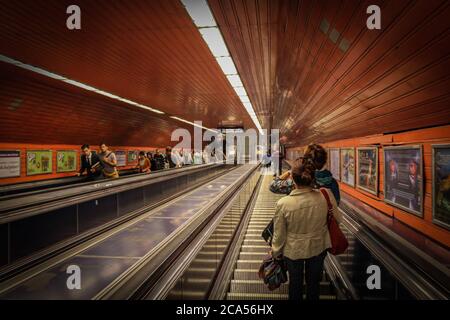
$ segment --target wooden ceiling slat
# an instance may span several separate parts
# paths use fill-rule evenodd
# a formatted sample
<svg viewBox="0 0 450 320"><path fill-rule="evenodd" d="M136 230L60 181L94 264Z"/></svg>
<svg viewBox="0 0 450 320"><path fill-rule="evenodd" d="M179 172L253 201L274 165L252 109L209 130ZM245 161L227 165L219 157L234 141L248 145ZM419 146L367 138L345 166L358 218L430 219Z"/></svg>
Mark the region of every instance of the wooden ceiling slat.
<svg viewBox="0 0 450 320"><path fill-rule="evenodd" d="M252 99L260 119L269 116L265 123L271 123L280 130L289 145L303 145L312 141L321 142L345 138L431 126L448 122L450 111L446 112L445 105L449 91L448 80L450 67L448 59L450 44L448 37L450 25L450 2L443 0L429 1L410 1L406 0L390 1L342 1L282 0L270 3L276 10L276 20L258 28L259 34L250 28L255 22L254 17L265 15L266 1L250 1L256 13L246 14L249 1L208 0L238 67L242 80L252 91ZM366 8L373 4L380 5L382 12L382 30L368 30L366 26ZM264 47L264 54L259 54L250 49L269 38L277 45ZM329 29L325 35L319 28L323 18L329 22ZM340 33L335 45L330 38L330 33L334 28ZM349 43L349 50L341 50L338 46L344 37ZM269 60L274 69L269 72L266 68Z"/></svg>
<svg viewBox="0 0 450 320"><path fill-rule="evenodd" d="M100 0L96 1L82 0L77 2L82 11L82 29L78 31L69 31L65 25L67 16L65 8L73 2L66 0L38 0L26 4L22 2L15 4L2 0L2 9L0 16L2 23L2 32L0 36L0 53L24 62L32 64L98 88L189 120L203 120L205 126L216 127L221 120L237 119L242 120L246 128L255 126L212 55L180 1L176 0L154 1L143 0L113 1Z"/></svg>

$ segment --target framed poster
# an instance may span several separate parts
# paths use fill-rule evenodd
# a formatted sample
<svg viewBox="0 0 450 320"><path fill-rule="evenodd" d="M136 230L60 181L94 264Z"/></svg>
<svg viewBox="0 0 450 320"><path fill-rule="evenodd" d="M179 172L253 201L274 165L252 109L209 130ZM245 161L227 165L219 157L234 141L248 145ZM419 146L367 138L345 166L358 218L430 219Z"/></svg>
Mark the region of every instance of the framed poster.
<svg viewBox="0 0 450 320"><path fill-rule="evenodd" d="M363 148L357 148L357 178L356 180L358 188L373 194L376 195L378 194L378 147L365 147Z"/></svg>
<svg viewBox="0 0 450 320"><path fill-rule="evenodd" d="M52 173L52 150L31 150L27 152L26 162L27 164L27 175L46 174Z"/></svg>
<svg viewBox="0 0 450 320"><path fill-rule="evenodd" d="M384 196L385 202L389 203L411 213L421 217L423 216L423 173L422 150L421 146L417 145L413 146L387 147L384 148Z"/></svg>
<svg viewBox="0 0 450 320"><path fill-rule="evenodd" d="M139 151L134 150L132 151L128 151L128 165L135 164L137 163L138 159L138 155Z"/></svg>
<svg viewBox="0 0 450 320"><path fill-rule="evenodd" d="M0 150L0 178L15 177L20 177L21 173L20 171L21 167L20 151L16 150Z"/></svg>
<svg viewBox="0 0 450 320"><path fill-rule="evenodd" d="M433 222L450 230L450 145L432 145L432 194Z"/></svg>
<svg viewBox="0 0 450 320"><path fill-rule="evenodd" d="M115 151L115 153L117 162L117 166L126 166L127 160L126 151L122 150L119 150Z"/></svg>
<svg viewBox="0 0 450 320"><path fill-rule="evenodd" d="M329 169L332 174L333 177L338 181L340 181L340 149L335 148L331 148L333 149L330 149L330 157L329 155L330 160L329 165Z"/></svg>
<svg viewBox="0 0 450 320"><path fill-rule="evenodd" d="M354 148L343 148L345 149L341 149L341 154L340 152L341 157L340 162L341 160L341 182L342 182L353 187L355 186L355 152Z"/></svg>
<svg viewBox="0 0 450 320"><path fill-rule="evenodd" d="M77 152L73 150L65 150L63 151L57 151L57 157L56 155L57 163L57 172L67 172L76 171L77 165Z"/></svg>

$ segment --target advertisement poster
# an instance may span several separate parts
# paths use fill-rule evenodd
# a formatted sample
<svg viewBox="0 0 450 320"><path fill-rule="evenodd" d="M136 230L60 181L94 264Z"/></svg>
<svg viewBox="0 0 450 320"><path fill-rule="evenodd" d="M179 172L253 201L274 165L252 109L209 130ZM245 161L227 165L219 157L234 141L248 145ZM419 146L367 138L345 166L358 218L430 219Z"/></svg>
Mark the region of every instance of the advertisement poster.
<svg viewBox="0 0 450 320"><path fill-rule="evenodd" d="M37 150L33 151L27 151L27 175L31 175L42 174L52 173L52 151L48 150Z"/></svg>
<svg viewBox="0 0 450 320"><path fill-rule="evenodd" d="M77 157L77 152L72 150L68 150L70 151L57 151L57 172L67 172L76 171L76 167L77 165L76 161Z"/></svg>
<svg viewBox="0 0 450 320"><path fill-rule="evenodd" d="M330 149L330 153L329 158L330 158L329 169L332 174L332 175L336 180L340 181L340 150L338 149Z"/></svg>
<svg viewBox="0 0 450 320"><path fill-rule="evenodd" d="M353 148L350 148L346 149L341 149L341 181L344 183L354 187L355 185L355 152Z"/></svg>
<svg viewBox="0 0 450 320"><path fill-rule="evenodd" d="M420 146L407 146L403 147L384 147L384 189L385 201L419 216L422 216L423 188L423 176L422 151Z"/></svg>
<svg viewBox="0 0 450 320"><path fill-rule="evenodd" d="M357 148L357 187L361 189L371 193L377 195L378 189L378 151L377 147L369 147L365 148Z"/></svg>
<svg viewBox="0 0 450 320"><path fill-rule="evenodd" d="M128 151L128 165L137 164L138 158L138 153L140 152L136 151Z"/></svg>
<svg viewBox="0 0 450 320"><path fill-rule="evenodd" d="M441 145L437 146L432 146L433 150L433 161L432 166L433 182L433 220L435 223L450 229L450 145Z"/></svg>
<svg viewBox="0 0 450 320"><path fill-rule="evenodd" d="M20 151L12 150L11 151L7 150L0 150L0 178L15 177L20 177L21 162L20 155Z"/></svg>
<svg viewBox="0 0 450 320"><path fill-rule="evenodd" d="M126 158L126 152L122 150L116 150L115 153L117 161L117 166L126 166L127 159Z"/></svg>

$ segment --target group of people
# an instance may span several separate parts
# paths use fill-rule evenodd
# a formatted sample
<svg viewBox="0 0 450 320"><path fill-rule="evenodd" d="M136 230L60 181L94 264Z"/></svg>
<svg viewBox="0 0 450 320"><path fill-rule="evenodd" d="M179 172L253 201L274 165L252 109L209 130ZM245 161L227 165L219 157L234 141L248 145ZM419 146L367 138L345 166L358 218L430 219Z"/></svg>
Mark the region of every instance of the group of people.
<svg viewBox="0 0 450 320"><path fill-rule="evenodd" d="M323 147L314 143L307 147L302 158L297 159L291 170L276 178L272 184L271 189L274 193L281 190L274 190L274 186L284 186L281 193L289 194L278 201L273 222L273 233L271 253L275 259L284 259L289 276L289 300L303 300L303 277L306 282L306 299L311 300L319 300L320 288L320 281L322 277L324 260L331 245L330 237L327 224L328 202L322 194L319 189L324 188L328 194L332 204L334 216L339 223L342 217L337 208L340 200L339 186L330 171L326 169L327 153Z"/></svg>
<svg viewBox="0 0 450 320"><path fill-rule="evenodd" d="M196 164L208 163L217 160L213 155L198 151L189 151L182 148L178 150L174 150L170 147L166 147L165 153L161 153L158 148L153 152L140 151L138 157L138 162L135 168L139 173L149 173L160 170ZM111 179L119 177L119 172L117 168L118 164L116 154L104 143L100 143L100 152L93 151L88 144L84 144L81 148L82 149L80 170L76 175L81 176L86 173L86 177L87 181L94 181L104 179Z"/></svg>

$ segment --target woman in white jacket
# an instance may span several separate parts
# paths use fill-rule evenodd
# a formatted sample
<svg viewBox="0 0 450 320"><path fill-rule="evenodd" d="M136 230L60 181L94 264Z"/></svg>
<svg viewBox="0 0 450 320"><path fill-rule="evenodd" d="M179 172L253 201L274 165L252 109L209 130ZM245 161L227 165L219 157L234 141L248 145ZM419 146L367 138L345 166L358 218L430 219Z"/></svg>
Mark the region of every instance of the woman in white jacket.
<svg viewBox="0 0 450 320"><path fill-rule="evenodd" d="M315 171L314 165L306 160L306 163L297 163L290 172L296 188L287 196L278 201L274 221L274 233L272 243L272 253L273 257L283 256L287 266L289 275L289 300L302 300L303 294L303 275L305 270L306 290L306 299L311 300L319 299L320 280L323 272L323 263L327 253L327 249L331 247L331 242L327 225L328 204L325 198L320 191L312 187ZM337 208L337 204L331 191L325 189L328 193L333 206L333 213L337 221L341 222L341 215Z"/></svg>

